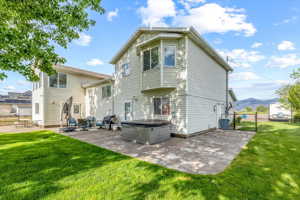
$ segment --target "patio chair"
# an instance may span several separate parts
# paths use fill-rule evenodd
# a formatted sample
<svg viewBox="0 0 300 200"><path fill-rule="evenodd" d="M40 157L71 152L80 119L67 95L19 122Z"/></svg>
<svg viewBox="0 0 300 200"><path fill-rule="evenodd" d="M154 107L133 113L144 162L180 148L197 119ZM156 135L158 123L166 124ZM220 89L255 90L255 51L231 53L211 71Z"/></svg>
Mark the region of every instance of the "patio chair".
<svg viewBox="0 0 300 200"><path fill-rule="evenodd" d="M85 119L78 119L78 127L82 129L79 130L84 131L88 131L88 121Z"/></svg>

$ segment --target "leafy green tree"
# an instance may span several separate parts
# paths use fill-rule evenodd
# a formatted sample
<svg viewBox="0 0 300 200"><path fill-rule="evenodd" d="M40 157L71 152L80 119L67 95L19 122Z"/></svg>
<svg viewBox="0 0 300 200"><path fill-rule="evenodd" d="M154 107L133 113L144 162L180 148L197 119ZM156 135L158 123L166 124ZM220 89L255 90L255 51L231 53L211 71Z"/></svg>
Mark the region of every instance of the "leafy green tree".
<svg viewBox="0 0 300 200"><path fill-rule="evenodd" d="M293 72L290 76L291 78L297 81L300 81L300 68L299 68Z"/></svg>
<svg viewBox="0 0 300 200"><path fill-rule="evenodd" d="M104 9L100 6L101 0L0 0L0 80L6 77L5 71L12 71L17 72L25 76L28 80L35 81L39 79L34 69L38 69L49 74L54 73L53 64L64 63L65 59L59 56L55 51L56 46L67 48L68 43L75 39L79 38L79 33L95 24L95 21L88 17L88 11L91 10L100 14L104 14Z"/></svg>
<svg viewBox="0 0 300 200"><path fill-rule="evenodd" d="M249 107L245 107L244 111L245 109L245 112L253 112L253 109L252 108L248 106Z"/></svg>
<svg viewBox="0 0 300 200"><path fill-rule="evenodd" d="M285 85L283 86L276 91L276 93L279 97L279 101L282 105L283 107L287 109L291 109L291 105L288 99L289 93L289 91L292 86L290 85Z"/></svg>
<svg viewBox="0 0 300 200"><path fill-rule="evenodd" d="M300 84L296 84L292 86L289 91L288 95L288 99L293 109L294 110L298 112L300 111Z"/></svg>
<svg viewBox="0 0 300 200"><path fill-rule="evenodd" d="M263 113L267 113L268 112L268 108L262 105L261 105L257 107L256 108L256 112Z"/></svg>

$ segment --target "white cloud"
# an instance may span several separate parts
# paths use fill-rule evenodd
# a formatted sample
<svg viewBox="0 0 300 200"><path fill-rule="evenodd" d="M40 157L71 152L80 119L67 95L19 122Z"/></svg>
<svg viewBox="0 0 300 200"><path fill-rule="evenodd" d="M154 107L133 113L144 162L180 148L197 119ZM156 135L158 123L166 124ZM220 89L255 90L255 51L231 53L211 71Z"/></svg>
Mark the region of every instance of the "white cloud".
<svg viewBox="0 0 300 200"><path fill-rule="evenodd" d="M31 83L29 81L23 80L18 80L16 83L17 85L22 86L28 85Z"/></svg>
<svg viewBox="0 0 300 200"><path fill-rule="evenodd" d="M240 67L247 68L251 67L252 64L260 61L266 58L257 51L248 51L244 49L234 49L230 51L228 50L218 50L218 51L222 57L226 60L228 57L228 60L229 64L233 67Z"/></svg>
<svg viewBox="0 0 300 200"><path fill-rule="evenodd" d="M292 16L292 17L285 19L279 22L274 24L276 26L284 24L286 24L297 21L298 20L298 16Z"/></svg>
<svg viewBox="0 0 300 200"><path fill-rule="evenodd" d="M185 9L190 9L190 8L195 6L199 4L200 3L204 3L207 1L205 0L179 0L179 3L183 5Z"/></svg>
<svg viewBox="0 0 300 200"><path fill-rule="evenodd" d="M263 44L259 42L256 42L252 44L251 48L258 48L262 46Z"/></svg>
<svg viewBox="0 0 300 200"><path fill-rule="evenodd" d="M257 80L261 78L256 74L253 72L237 72L235 73L230 74L230 78L233 80L238 80L236 81L245 80Z"/></svg>
<svg viewBox="0 0 300 200"><path fill-rule="evenodd" d="M284 85L288 84L291 82L288 80L261 80L263 81L258 81L254 83L243 85L237 84L232 86L232 88L239 89L247 89L248 93L249 91L249 89L258 90L262 90L260 91L267 90L274 90L274 91L280 87Z"/></svg>
<svg viewBox="0 0 300 200"><path fill-rule="evenodd" d="M242 33L246 36L253 36L256 32L256 30L252 23L248 23L246 20L247 17L244 9L239 9L233 8L223 7L215 3L207 3L205 5L193 8L187 9L185 14L181 14L175 17L174 21L174 25L183 26L193 26L202 34L215 32L216 33L225 33L231 31Z"/></svg>
<svg viewBox="0 0 300 200"><path fill-rule="evenodd" d="M285 50L295 50L295 48L294 43L293 43L290 41L286 41L288 40L284 41L282 41L279 45L278 43L277 49L282 51Z"/></svg>
<svg viewBox="0 0 300 200"><path fill-rule="evenodd" d="M107 16L107 20L110 21L112 21L114 17L117 17L118 15L119 9L117 8L113 11L108 12Z"/></svg>
<svg viewBox="0 0 300 200"><path fill-rule="evenodd" d="M101 59L94 58L90 60L85 63L90 66L95 66L104 64L103 61L99 60Z"/></svg>
<svg viewBox="0 0 300 200"><path fill-rule="evenodd" d="M219 38L217 38L213 40L213 43L216 44L222 44L223 42L223 40Z"/></svg>
<svg viewBox="0 0 300 200"><path fill-rule="evenodd" d="M82 46L88 46L90 43L92 39L92 38L91 36L84 33L80 33L79 36L80 34L80 38L74 41L75 43L76 44Z"/></svg>
<svg viewBox="0 0 300 200"><path fill-rule="evenodd" d="M7 91L12 91L16 90L15 86L9 85L7 87L6 85L3 89Z"/></svg>
<svg viewBox="0 0 300 200"><path fill-rule="evenodd" d="M286 68L288 67L300 65L300 57L296 54L285 54L287 55L279 56L272 56L267 64L268 67L273 67Z"/></svg>
<svg viewBox="0 0 300 200"><path fill-rule="evenodd" d="M147 6L145 7L140 7L138 11L142 18L142 24L148 26L167 26L166 21L165 23L165 18L169 17L173 17L176 15L176 11L175 4L172 0L158 0L160 1L154 0L148 0L147 2Z"/></svg>

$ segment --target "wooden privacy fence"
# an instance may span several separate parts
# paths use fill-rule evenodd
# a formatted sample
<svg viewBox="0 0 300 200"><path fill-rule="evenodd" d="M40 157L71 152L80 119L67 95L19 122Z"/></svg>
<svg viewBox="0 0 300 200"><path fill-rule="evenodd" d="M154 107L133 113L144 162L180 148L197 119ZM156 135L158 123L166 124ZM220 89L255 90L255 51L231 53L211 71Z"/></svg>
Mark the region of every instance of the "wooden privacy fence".
<svg viewBox="0 0 300 200"><path fill-rule="evenodd" d="M31 122L32 124L32 120L31 116L0 116L0 126L10 126L14 125L19 126L30 126Z"/></svg>

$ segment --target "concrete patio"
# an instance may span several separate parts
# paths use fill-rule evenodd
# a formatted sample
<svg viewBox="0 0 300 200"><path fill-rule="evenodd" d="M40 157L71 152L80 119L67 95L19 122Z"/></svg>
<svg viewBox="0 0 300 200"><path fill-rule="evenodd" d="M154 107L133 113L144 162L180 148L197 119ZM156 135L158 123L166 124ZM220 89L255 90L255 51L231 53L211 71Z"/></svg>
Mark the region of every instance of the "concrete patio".
<svg viewBox="0 0 300 200"><path fill-rule="evenodd" d="M223 131L219 130L196 136L185 139L181 138L172 138L166 142L154 145L143 145L125 141L122 140L119 131L114 132L105 130L96 130L92 131L65 133L61 133L63 134L104 148L149 162L161 165L165 167L193 174L215 174L223 171L231 162L249 141L256 132L234 131Z"/></svg>

